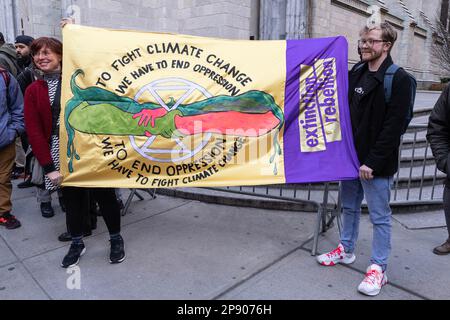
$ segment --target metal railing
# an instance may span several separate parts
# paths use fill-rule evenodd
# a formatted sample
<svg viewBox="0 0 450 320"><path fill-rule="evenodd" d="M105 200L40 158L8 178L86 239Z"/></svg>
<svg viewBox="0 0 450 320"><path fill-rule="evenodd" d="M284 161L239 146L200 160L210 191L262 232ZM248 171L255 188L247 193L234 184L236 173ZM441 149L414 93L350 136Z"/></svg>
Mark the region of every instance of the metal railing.
<svg viewBox="0 0 450 320"><path fill-rule="evenodd" d="M427 125L411 124L401 141L398 172L394 177L394 183L391 193L391 205L409 206L442 204L445 175L437 170L431 150L426 138L426 131ZM259 197L269 199L282 200L293 203L301 203L306 211L316 212L317 218L313 233L309 238L314 240L311 252L314 256L317 250L319 234L324 232L333 227L335 219L340 232L341 227L340 214L341 208L338 182L329 182L327 183L270 185L263 186L239 187L204 188L216 191L235 193L246 196ZM124 215L127 211L134 196L141 198L134 188L131 192L125 206ZM147 190L154 200L155 195L154 190Z"/></svg>
<svg viewBox="0 0 450 320"><path fill-rule="evenodd" d="M437 170L431 150L426 138L426 124L411 124L402 139L399 151L399 169L394 178L394 183L391 193L391 205L404 206L431 205L442 204L445 175ZM297 184L239 187L209 188L216 191L222 191L251 196L295 202L301 202L309 206L310 210L318 213L313 235L309 238L314 239L313 246L311 251L312 255L316 254L319 234L325 232L332 227L335 218L340 231L340 214L341 208L338 182L328 182L330 183L309 184L295 185Z"/></svg>

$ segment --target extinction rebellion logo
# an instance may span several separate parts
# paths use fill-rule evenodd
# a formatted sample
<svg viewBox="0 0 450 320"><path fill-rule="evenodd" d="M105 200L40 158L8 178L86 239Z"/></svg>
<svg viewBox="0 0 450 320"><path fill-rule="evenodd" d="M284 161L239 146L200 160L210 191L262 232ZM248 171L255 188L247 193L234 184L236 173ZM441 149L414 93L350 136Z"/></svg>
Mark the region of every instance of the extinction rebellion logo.
<svg viewBox="0 0 450 320"><path fill-rule="evenodd" d="M134 98L135 101L139 101L139 99L146 91L168 112L175 110L196 92L200 92L205 99L213 97L206 89L195 83L181 78L167 78L152 82L140 89ZM206 133L205 135L201 135L200 142L192 148L192 143L189 145L184 143L182 138L178 137L172 138L177 145L172 148L165 149L163 148L152 147L158 136L149 137L144 144L139 146L134 136L129 137L132 147L143 157L150 160L158 162L177 162L186 160L191 158L202 150L207 145L211 138L212 133ZM172 106L166 104L159 93L164 91L186 91ZM158 155L166 155L171 154L171 158L163 157L158 157Z"/></svg>

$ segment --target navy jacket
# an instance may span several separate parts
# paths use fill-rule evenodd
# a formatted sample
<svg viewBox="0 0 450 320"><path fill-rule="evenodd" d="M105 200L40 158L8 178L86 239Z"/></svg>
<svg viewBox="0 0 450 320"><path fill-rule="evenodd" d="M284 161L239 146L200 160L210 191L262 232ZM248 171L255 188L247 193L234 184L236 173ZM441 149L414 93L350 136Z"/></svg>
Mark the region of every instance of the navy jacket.
<svg viewBox="0 0 450 320"><path fill-rule="evenodd" d="M439 99L436 103L429 118L427 134L427 140L429 141L438 169L447 174L447 185L449 181L449 169L450 161L448 160L450 156L450 88L448 85L441 94Z"/></svg>
<svg viewBox="0 0 450 320"><path fill-rule="evenodd" d="M16 137L24 132L24 107L23 96L16 80L10 73L9 76L9 87L8 93L3 76L0 75L0 149L1 149L9 145L15 141ZM7 95L9 95L9 99L7 99ZM7 101L9 101L9 106L7 102Z"/></svg>

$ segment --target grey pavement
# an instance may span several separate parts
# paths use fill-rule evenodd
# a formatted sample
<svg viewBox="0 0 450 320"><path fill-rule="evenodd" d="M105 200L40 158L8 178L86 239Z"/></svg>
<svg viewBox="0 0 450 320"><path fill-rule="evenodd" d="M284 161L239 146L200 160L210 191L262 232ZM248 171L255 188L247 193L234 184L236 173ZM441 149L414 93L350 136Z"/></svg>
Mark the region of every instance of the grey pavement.
<svg viewBox="0 0 450 320"><path fill-rule="evenodd" d="M158 195L154 201L144 193L144 201L134 200L127 215L122 219L122 233L125 240L127 259L122 263L114 266L108 263L109 246L107 230L101 218L93 236L85 239L87 251L77 268L69 270L61 268L60 263L70 245L58 242L57 237L65 229L65 218L54 197L56 216L48 220L41 216L32 189L21 190L14 187L14 214L22 221L22 227L15 230L0 229L0 300L9 299L202 299L252 299L288 300L307 299L364 299L391 300L450 299L450 256L436 256L430 250L445 240L447 235L442 212L437 212L394 215L393 228L392 253L388 270L389 283L376 298L368 298L358 293L356 287L362 279L370 257L371 227L368 216L363 214L355 264L349 266L321 267L310 254L312 242L307 240L314 229L315 213L256 209L210 204ZM337 227L320 236L319 253L335 247L338 237Z"/></svg>

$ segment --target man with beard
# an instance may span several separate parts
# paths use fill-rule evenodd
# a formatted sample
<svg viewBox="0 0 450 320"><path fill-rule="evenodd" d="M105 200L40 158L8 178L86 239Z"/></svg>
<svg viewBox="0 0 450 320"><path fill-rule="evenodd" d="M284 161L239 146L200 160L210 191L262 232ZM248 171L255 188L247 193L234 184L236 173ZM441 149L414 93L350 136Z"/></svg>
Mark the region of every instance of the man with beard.
<svg viewBox="0 0 450 320"><path fill-rule="evenodd" d="M34 39L34 38L31 37L26 35L21 35L15 38L15 46L18 58L17 62L20 68L20 72L23 72L25 68L31 66L32 63L30 53L30 46Z"/></svg>
<svg viewBox="0 0 450 320"><path fill-rule="evenodd" d="M394 174L398 171L398 162L400 139L408 123L408 117L414 98L415 83L407 72L394 66L396 70L393 76L390 100L386 101L385 84L386 75L391 72L393 63L390 53L397 38L397 33L387 22L376 26L366 27L361 30L358 45L360 49L362 61L349 72L349 100L354 142L360 164L358 179L341 182L341 192L343 212L343 227L340 237L340 244L335 250L318 256L316 261L325 266L333 266L339 263L349 264L355 261L355 246L357 242L362 200L365 196L368 205L370 220L373 225L373 235L371 259L364 279L358 287L358 291L366 295L375 296L387 282L386 269L391 247L391 223L390 192Z"/></svg>
<svg viewBox="0 0 450 320"><path fill-rule="evenodd" d="M20 73L19 67L17 63L17 54L15 48L12 44L8 43L4 42L3 34L0 38L0 67L2 67L12 74L14 78L15 77Z"/></svg>
<svg viewBox="0 0 450 320"><path fill-rule="evenodd" d="M15 47L17 55L18 75L22 73L25 69L31 65L30 46L34 38L26 35L21 35L15 38ZM19 178L26 174L25 169L25 154L27 150L28 146L27 138L24 132L20 138L16 140L16 157L15 166L13 170L12 177L14 179Z"/></svg>

